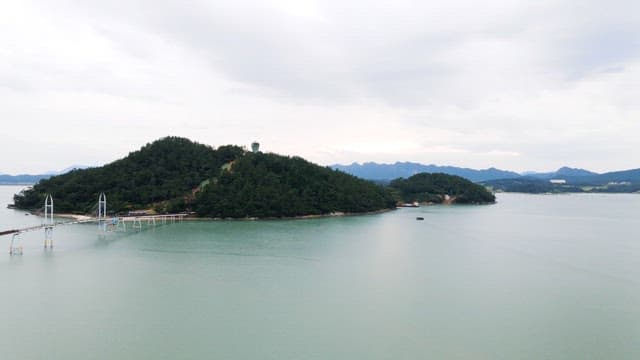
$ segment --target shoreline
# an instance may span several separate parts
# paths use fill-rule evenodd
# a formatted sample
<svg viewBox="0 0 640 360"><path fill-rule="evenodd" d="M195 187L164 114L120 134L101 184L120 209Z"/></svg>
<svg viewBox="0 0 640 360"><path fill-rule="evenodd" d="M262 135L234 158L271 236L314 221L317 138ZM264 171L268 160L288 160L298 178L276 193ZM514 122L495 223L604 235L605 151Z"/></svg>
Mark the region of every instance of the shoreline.
<svg viewBox="0 0 640 360"><path fill-rule="evenodd" d="M337 212L326 214L305 215L286 217L264 217L224 218L200 217L190 215L186 215L181 219L184 221L191 221L195 222L202 221L263 221L286 220L295 220L316 219L342 217L378 215L396 210L396 208L391 208L367 212L357 213L353 213ZM62 213L60 214L54 214L54 217L70 219L77 221L80 221L94 219L92 216L68 213ZM42 212L29 212L33 215L42 217ZM138 218L144 218L147 216L138 216ZM164 214L156 214L158 217ZM154 215L146 215L150 217Z"/></svg>
<svg viewBox="0 0 640 360"><path fill-rule="evenodd" d="M640 195L640 191L630 192L543 192L537 193L531 192L501 191L497 191L493 194L513 194L536 195Z"/></svg>
<svg viewBox="0 0 640 360"><path fill-rule="evenodd" d="M77 221L81 221L86 220L93 219L93 217L86 215L82 215L67 213L62 213L60 214L54 214L54 218L55 217L70 219ZM42 216L42 214L40 213L35 213L34 215Z"/></svg>
<svg viewBox="0 0 640 360"><path fill-rule="evenodd" d="M357 213L353 213L337 212L326 214L302 215L298 216L280 217L255 217L233 218L223 218L201 217L192 216L188 215L183 218L184 221L266 221L289 220L302 220L311 219L334 218L340 217L363 216L378 215L396 210L397 209L384 209L373 211Z"/></svg>

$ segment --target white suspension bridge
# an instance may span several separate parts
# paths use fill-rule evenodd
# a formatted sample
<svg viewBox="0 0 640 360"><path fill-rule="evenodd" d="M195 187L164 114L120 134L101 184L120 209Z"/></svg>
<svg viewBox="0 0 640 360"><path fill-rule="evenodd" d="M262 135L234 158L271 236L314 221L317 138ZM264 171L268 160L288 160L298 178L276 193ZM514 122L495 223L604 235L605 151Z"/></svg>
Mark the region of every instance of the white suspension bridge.
<svg viewBox="0 0 640 360"><path fill-rule="evenodd" d="M97 216L64 221L54 221L54 212L53 197L49 194L45 197L44 210L44 219L42 224L28 227L0 231L0 236L12 236L9 251L10 255L23 255L23 248L20 242L20 237L22 233L44 230L44 241L43 245L45 250L53 248L53 235L55 226L61 226L88 223L97 223L99 232L126 232L128 228L134 230L141 230L146 227L149 227L182 221L186 214L182 213L176 214L115 216L111 217L107 217L107 203L105 193L100 193L98 201L98 207Z"/></svg>

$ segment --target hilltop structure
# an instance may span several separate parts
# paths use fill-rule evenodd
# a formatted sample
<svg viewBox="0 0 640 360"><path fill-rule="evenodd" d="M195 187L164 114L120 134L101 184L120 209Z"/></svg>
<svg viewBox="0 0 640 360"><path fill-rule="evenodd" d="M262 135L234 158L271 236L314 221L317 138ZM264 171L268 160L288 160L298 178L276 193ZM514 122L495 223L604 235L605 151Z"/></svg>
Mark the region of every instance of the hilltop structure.
<svg viewBox="0 0 640 360"><path fill-rule="evenodd" d="M260 144L256 141L251 144L251 148L253 153L258 153L259 151Z"/></svg>

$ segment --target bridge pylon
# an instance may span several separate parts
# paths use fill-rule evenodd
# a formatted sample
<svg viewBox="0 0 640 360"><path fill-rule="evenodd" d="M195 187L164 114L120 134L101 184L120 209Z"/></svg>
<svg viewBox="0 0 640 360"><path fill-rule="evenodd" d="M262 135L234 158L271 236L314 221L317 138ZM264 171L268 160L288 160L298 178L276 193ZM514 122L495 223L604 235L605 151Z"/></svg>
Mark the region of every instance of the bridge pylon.
<svg viewBox="0 0 640 360"><path fill-rule="evenodd" d="M54 208L53 199L51 194L48 194L45 199L44 210L44 224L43 222L44 230L44 249L53 249L53 229L55 225L54 218L53 219Z"/></svg>
<svg viewBox="0 0 640 360"><path fill-rule="evenodd" d="M107 231L107 227L106 216L107 216L106 211L107 207L106 196L104 192L103 192L99 195L98 208L98 215L97 217L99 230L103 231Z"/></svg>

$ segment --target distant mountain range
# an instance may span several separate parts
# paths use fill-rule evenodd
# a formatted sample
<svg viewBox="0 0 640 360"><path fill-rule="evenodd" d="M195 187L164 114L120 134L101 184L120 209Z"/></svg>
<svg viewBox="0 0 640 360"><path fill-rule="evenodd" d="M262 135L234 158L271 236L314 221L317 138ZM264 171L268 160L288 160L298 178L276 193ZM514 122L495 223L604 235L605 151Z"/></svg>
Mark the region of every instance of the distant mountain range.
<svg viewBox="0 0 640 360"><path fill-rule="evenodd" d="M333 165L330 167L365 179L380 181L388 181L398 178L406 178L419 173L442 173L460 176L474 182L480 182L489 180L521 177L521 175L515 172L502 170L493 168L478 170L474 169L449 166L426 165L418 163L408 162L397 162L393 164L380 164L373 162L367 162L362 164L354 163L350 165Z"/></svg>
<svg viewBox="0 0 640 360"><path fill-rule="evenodd" d="M79 165L74 165L64 169L60 171L50 171L43 174L31 175L27 174L13 175L4 174L0 174L0 185L32 185L38 182L43 179L46 179L52 176L63 174L73 170L80 169L84 169L89 168L89 166Z"/></svg>
<svg viewBox="0 0 640 360"><path fill-rule="evenodd" d="M17 175L10 175L2 174L0 177L0 185L31 185L36 183L42 179L48 178L52 175L29 175L25 174Z"/></svg>
<svg viewBox="0 0 640 360"><path fill-rule="evenodd" d="M387 182L393 179L402 177L407 178L418 173L442 173L460 176L472 181L490 184L499 180L500 184L513 183L540 184L549 183L551 179L565 180L567 184L579 186L586 186L590 185L597 186L613 183L640 183L640 169L636 169L604 173L600 174L592 171L577 168L563 167L556 171L543 173L535 172L527 172L520 174L515 172L493 168L479 170L475 169L447 166L426 165L412 162L397 162L393 164L381 164L373 162L367 162L362 164L354 163L350 165L331 165L332 168L366 179L382 182Z"/></svg>
<svg viewBox="0 0 640 360"><path fill-rule="evenodd" d="M518 178L504 179L497 179L480 182L481 184L491 188L495 191L533 193L555 193L578 192L617 193L635 193L640 192L640 169L632 169L634 170L619 171L600 174L593 173L589 175L577 173L566 176L559 176L555 172L553 176L537 177L529 175Z"/></svg>
<svg viewBox="0 0 640 360"><path fill-rule="evenodd" d="M583 169L566 167L563 167L554 172L543 173L531 172L526 172L521 175L525 176L543 179L561 178L570 177L583 177L596 176L600 174L594 172Z"/></svg>
<svg viewBox="0 0 640 360"><path fill-rule="evenodd" d="M564 180L567 184L580 186L593 185L617 185L612 183L640 183L640 169L635 169L603 173L597 173L581 169L575 169L564 167L553 173L529 173L519 178L531 181L536 181L549 182L553 179L558 180ZM509 180L507 179L493 179L496 180Z"/></svg>

